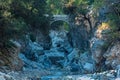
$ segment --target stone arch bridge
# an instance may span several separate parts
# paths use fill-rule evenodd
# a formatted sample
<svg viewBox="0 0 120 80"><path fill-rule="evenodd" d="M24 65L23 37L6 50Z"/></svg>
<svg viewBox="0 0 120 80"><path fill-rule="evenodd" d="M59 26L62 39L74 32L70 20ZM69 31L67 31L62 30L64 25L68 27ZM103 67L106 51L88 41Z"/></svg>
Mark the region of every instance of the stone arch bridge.
<svg viewBox="0 0 120 80"><path fill-rule="evenodd" d="M69 19L68 15L53 15L53 19L51 20L51 24L57 21L63 21L69 24Z"/></svg>
<svg viewBox="0 0 120 80"><path fill-rule="evenodd" d="M53 17L50 23L51 24L57 21L63 21L69 24L69 19L68 15L53 15ZM48 16L50 15L46 15L44 16Z"/></svg>

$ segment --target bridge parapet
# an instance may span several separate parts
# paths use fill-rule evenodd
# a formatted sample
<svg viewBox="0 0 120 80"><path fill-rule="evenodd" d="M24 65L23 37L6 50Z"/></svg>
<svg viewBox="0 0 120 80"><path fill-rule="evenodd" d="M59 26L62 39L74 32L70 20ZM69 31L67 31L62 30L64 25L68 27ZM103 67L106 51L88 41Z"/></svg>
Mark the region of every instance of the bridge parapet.
<svg viewBox="0 0 120 80"><path fill-rule="evenodd" d="M56 21L63 21L68 23L69 25L69 19L68 15L53 15L53 19L51 20L51 24Z"/></svg>
<svg viewBox="0 0 120 80"><path fill-rule="evenodd" d="M68 15L53 15L53 19L52 17L50 24L51 22L51 24L57 21L63 21L68 23L69 25L69 19ZM46 14L43 16L50 17L48 16L50 15Z"/></svg>

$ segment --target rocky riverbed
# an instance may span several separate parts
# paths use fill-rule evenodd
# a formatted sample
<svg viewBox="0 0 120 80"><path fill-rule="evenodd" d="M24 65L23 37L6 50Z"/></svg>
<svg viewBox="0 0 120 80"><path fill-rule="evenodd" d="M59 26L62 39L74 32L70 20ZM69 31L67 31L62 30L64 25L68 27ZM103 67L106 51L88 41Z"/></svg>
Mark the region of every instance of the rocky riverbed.
<svg viewBox="0 0 120 80"><path fill-rule="evenodd" d="M103 54L102 52L102 48L101 48L104 43L104 38L98 37L98 33L96 33L96 36L91 39L91 49L92 51L89 50L82 52L77 48L73 48L68 41L67 33L68 32L63 30L61 31L57 31L51 30L50 35L51 41L52 41L50 49L44 49L41 45L36 42L29 41L23 52L19 53L19 56L18 56L23 62L23 67L21 71L15 71L17 72L12 71L8 71L0 72L0 80L120 80L119 61L118 62L119 56L118 57L117 54L119 54L119 42L115 43L107 52ZM102 58L104 58L107 60L102 61ZM113 67L109 69L108 68L109 66ZM16 42L15 44L19 45L17 44L20 44ZM115 70L110 70L110 69L114 69ZM112 63L117 63L115 64Z"/></svg>
<svg viewBox="0 0 120 80"><path fill-rule="evenodd" d="M111 70L98 73L88 74L78 75L80 74L74 74L72 73L66 74L62 71L53 71L55 72L49 71L42 71L44 70L40 71L33 70L31 71L26 71L18 72L14 72L4 73L0 72L0 80L120 80L119 75L117 75L117 71L115 70Z"/></svg>

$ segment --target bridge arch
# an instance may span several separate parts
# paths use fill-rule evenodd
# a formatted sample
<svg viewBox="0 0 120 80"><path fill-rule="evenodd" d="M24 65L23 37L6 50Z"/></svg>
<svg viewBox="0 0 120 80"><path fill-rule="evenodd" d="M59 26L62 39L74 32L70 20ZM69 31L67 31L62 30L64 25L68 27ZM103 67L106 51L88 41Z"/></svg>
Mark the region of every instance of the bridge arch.
<svg viewBox="0 0 120 80"><path fill-rule="evenodd" d="M69 19L68 15L53 15L52 19L50 23L51 28L53 29L57 28L55 29L64 29L68 30L69 28Z"/></svg>
<svg viewBox="0 0 120 80"><path fill-rule="evenodd" d="M53 30L57 30L60 29L58 30L63 29L68 31L69 30L69 26L70 26L68 21L62 20L56 20L50 23L52 24L50 25Z"/></svg>
<svg viewBox="0 0 120 80"><path fill-rule="evenodd" d="M70 22L68 21L69 19L68 15L53 15L53 20L52 18L51 24L55 21L64 21L68 23Z"/></svg>
<svg viewBox="0 0 120 80"><path fill-rule="evenodd" d="M55 20L50 22L50 26L51 25L55 22L59 21L66 22L68 24L70 23L66 20L64 20L58 19L60 20Z"/></svg>

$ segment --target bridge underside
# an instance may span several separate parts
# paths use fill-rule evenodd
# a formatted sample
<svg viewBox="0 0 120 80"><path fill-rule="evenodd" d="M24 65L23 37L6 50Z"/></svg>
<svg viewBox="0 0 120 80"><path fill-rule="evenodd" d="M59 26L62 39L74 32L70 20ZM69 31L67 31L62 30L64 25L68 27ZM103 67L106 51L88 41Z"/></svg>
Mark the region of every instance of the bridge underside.
<svg viewBox="0 0 120 80"><path fill-rule="evenodd" d="M56 22L60 21L65 22L68 24L69 24L69 21L65 20L53 20L55 21L51 21L50 24L51 25Z"/></svg>

